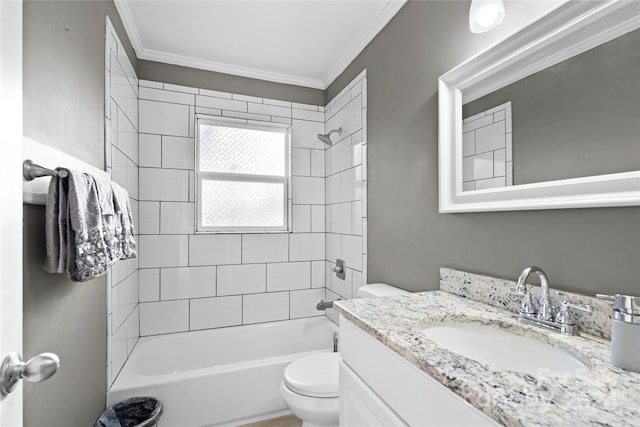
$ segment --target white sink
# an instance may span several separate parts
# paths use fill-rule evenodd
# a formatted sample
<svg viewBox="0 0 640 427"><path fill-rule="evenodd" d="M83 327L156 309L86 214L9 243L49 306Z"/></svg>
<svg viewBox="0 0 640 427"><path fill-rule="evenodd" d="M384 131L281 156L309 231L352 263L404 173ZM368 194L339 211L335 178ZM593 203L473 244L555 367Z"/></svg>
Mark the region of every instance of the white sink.
<svg viewBox="0 0 640 427"><path fill-rule="evenodd" d="M463 356L495 369L514 371L536 377L553 376L572 377L588 372L589 368L579 360L567 353L550 345L529 337L518 335L496 327L488 325L449 322L434 324L423 329L422 333L430 340L442 347Z"/></svg>

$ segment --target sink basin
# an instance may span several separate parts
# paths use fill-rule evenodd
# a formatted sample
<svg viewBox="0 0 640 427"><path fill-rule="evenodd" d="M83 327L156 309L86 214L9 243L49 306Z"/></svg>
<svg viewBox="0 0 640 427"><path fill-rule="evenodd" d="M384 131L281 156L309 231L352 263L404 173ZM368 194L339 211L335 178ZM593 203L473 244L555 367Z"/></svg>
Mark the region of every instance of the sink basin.
<svg viewBox="0 0 640 427"><path fill-rule="evenodd" d="M515 334L495 326L465 323L440 323L423 328L422 332L427 338L442 347L463 356L495 369L513 371L537 377L552 376L572 377L588 372L589 368L579 360L567 353L550 345L529 337Z"/></svg>

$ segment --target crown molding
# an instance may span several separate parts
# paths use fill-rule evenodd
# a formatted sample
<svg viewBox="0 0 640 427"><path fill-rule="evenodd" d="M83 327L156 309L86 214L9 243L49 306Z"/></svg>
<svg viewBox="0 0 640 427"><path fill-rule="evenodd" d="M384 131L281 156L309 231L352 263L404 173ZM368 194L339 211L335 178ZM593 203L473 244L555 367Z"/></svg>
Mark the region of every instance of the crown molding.
<svg viewBox="0 0 640 427"><path fill-rule="evenodd" d="M267 71L224 63L185 56L154 50L146 49L143 44L128 3L129 0L113 0L122 20L126 32L139 59L147 60L200 69L227 74L286 84L301 86L324 90L334 81L386 25L408 0L388 0L385 6L371 23L365 29L331 69L325 78L321 80Z"/></svg>
<svg viewBox="0 0 640 427"><path fill-rule="evenodd" d="M388 0L385 6L376 17L359 36L353 44L348 49L345 53L330 70L323 82L325 89L339 76L376 36L390 21L405 4L408 0Z"/></svg>
<svg viewBox="0 0 640 427"><path fill-rule="evenodd" d="M167 53L159 51L145 49L137 56L141 59L177 65L245 77L274 82L308 87L318 89L325 89L322 81L296 76L266 71L223 63Z"/></svg>
<svg viewBox="0 0 640 427"><path fill-rule="evenodd" d="M138 58L144 50L144 48L138 31L127 1L125 0L114 0L115 5L118 12L123 23L124 28Z"/></svg>

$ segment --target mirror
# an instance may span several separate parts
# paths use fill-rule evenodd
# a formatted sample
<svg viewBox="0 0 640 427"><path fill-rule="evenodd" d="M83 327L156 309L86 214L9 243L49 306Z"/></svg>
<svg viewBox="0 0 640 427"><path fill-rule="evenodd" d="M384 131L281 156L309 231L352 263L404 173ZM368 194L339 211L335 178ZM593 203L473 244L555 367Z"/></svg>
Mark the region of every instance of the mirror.
<svg viewBox="0 0 640 427"><path fill-rule="evenodd" d="M640 28L538 72L463 105L463 191L640 170L640 69Z"/></svg>
<svg viewBox="0 0 640 427"><path fill-rule="evenodd" d="M640 4L636 2L570 2L563 4L527 27L440 77L440 142L440 212L484 211L640 205L640 28Z"/></svg>

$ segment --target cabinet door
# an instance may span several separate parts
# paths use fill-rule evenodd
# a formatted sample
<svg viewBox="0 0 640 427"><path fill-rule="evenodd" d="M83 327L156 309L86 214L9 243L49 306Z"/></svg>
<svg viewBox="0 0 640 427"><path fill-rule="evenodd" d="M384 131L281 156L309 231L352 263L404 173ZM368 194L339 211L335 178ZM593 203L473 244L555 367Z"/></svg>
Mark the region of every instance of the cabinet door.
<svg viewBox="0 0 640 427"><path fill-rule="evenodd" d="M346 365L341 361L339 365L340 405L340 426L349 427L369 427L408 426Z"/></svg>

